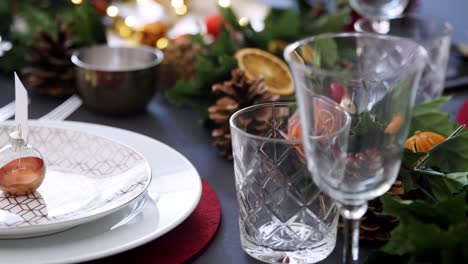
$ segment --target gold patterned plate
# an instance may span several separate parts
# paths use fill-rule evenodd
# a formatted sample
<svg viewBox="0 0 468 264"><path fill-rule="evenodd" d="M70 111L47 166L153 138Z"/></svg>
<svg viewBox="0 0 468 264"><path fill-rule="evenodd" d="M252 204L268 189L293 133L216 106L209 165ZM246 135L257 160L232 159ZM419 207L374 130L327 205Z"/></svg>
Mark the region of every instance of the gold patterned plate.
<svg viewBox="0 0 468 264"><path fill-rule="evenodd" d="M54 233L103 217L129 204L145 192L151 180L151 169L146 160L138 153L126 146L109 139L75 130L49 127L31 126L29 136L29 143L38 149L42 154L46 163L46 175L43 183L35 193L25 196L7 197L0 190L0 239L30 237ZM14 128L10 126L0 126L0 146L7 145L9 132Z"/></svg>

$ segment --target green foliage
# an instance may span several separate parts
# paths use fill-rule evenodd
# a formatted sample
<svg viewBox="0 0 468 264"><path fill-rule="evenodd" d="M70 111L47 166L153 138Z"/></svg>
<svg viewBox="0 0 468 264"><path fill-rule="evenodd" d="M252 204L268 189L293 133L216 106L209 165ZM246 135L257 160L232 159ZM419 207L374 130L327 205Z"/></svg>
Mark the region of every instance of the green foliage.
<svg viewBox="0 0 468 264"><path fill-rule="evenodd" d="M197 56L196 61L197 68L196 69L196 76L202 86L209 86L220 81L221 80L225 80L229 78L231 70L237 67L237 62L232 56L223 55L216 57L211 61L204 57Z"/></svg>
<svg viewBox="0 0 468 264"><path fill-rule="evenodd" d="M241 33L243 37L245 46L263 49L267 49L269 43L273 40L281 40L289 42L303 38L323 33L336 32L341 31L350 20L351 9L347 7L340 9L336 12L315 17L310 15L310 6L303 1L299 11L291 9L270 9L264 21L264 29L257 33L250 24L241 27L238 22L238 18L231 8L223 8L219 10L223 17L233 28Z"/></svg>
<svg viewBox="0 0 468 264"><path fill-rule="evenodd" d="M73 41L82 45L88 45L106 42L105 32L99 16L92 7L89 1L85 1L80 5L75 5L68 1L63 0L57 1L34 0L30 1L17 1L18 18L25 22L26 28L19 28L13 27L7 39L13 43L13 48L0 59L0 70L7 72L18 70L26 66L25 56L28 50L27 46L37 30L41 29L54 35L57 31L57 25L56 20L61 19L67 21L74 18L75 22L72 27L74 33L73 37ZM2 7L0 4L0 11Z"/></svg>
<svg viewBox="0 0 468 264"><path fill-rule="evenodd" d="M345 8L336 13L323 15L319 18L307 16L307 6L304 1L300 12L290 9L285 10L271 9L264 21L265 29L257 33L250 24L240 26L238 17L231 8L221 8L220 12L228 26L223 26L221 33L213 44L209 46L205 44L201 35L194 35L190 36L191 41L200 45L206 50L205 55L196 57L196 83L179 82L165 94L171 103L188 105L197 109L203 116L207 116L207 107L216 101L216 96L211 93L211 85L229 80L231 70L238 66L233 54L240 48L247 47L254 47L266 50L272 40L293 41L312 34L341 30L350 17L350 10ZM334 65L337 58L337 47L332 45L330 50L329 42L318 48L322 54L321 59L325 65ZM239 43L233 36L240 34L242 39Z"/></svg>
<svg viewBox="0 0 468 264"><path fill-rule="evenodd" d="M402 183L405 193L407 193L410 191L418 188L414 181L414 175L412 175L412 171L411 171L420 159L427 155L427 153L415 153L405 148L403 153L402 164L399 173L399 178L402 182Z"/></svg>
<svg viewBox="0 0 468 264"><path fill-rule="evenodd" d="M383 123L376 119L374 115L368 112L362 112L362 113L353 115L352 119L353 121L349 138L348 147L348 152L359 152L363 150L375 147L380 147L384 133L385 127Z"/></svg>
<svg viewBox="0 0 468 264"><path fill-rule="evenodd" d="M426 155L428 153L420 152L416 152L418 153L413 152L410 150L405 148L403 154L402 164L404 168L410 169L414 167L414 166L418 161L420 159Z"/></svg>
<svg viewBox="0 0 468 264"><path fill-rule="evenodd" d="M6 36L8 36L10 32L10 28L13 18L11 14L11 1L7 1L3 0L4 1L0 1L0 37L1 35L3 39Z"/></svg>
<svg viewBox="0 0 468 264"><path fill-rule="evenodd" d="M301 37L300 31L301 27L301 19L299 14L295 11L291 9L282 10L278 9L272 9L264 20L265 26L264 31L271 32L271 37L275 39L289 40L291 41L295 40L299 37Z"/></svg>
<svg viewBox="0 0 468 264"><path fill-rule="evenodd" d="M378 133L384 130L385 126L374 117L371 113L367 112L363 112L354 116L353 120L355 124L351 130L351 135L358 136L362 136L370 133L375 134L373 133Z"/></svg>
<svg viewBox="0 0 468 264"><path fill-rule="evenodd" d="M462 172L458 173L454 173L442 174L438 176L434 174L435 175L421 175L422 181L422 185L432 196L434 201L441 201L447 199L460 192L464 189L467 184L468 180L468 172Z"/></svg>
<svg viewBox="0 0 468 264"><path fill-rule="evenodd" d="M465 131L457 135L432 148L429 153L429 157L427 165L432 167L436 167L443 172L451 172L468 171L468 131Z"/></svg>
<svg viewBox="0 0 468 264"><path fill-rule="evenodd" d="M237 67L237 62L233 55L238 48L234 39L228 30L223 28L216 42L210 47L206 49L207 53L203 56L197 56L196 61L196 83L180 81L172 88L167 91L166 96L170 102L180 105L188 105L196 109L200 112L202 119L207 118L207 108L213 103L216 98L211 91L211 86L215 83L221 82L229 79L231 70ZM192 39L201 40L196 35Z"/></svg>
<svg viewBox="0 0 468 264"><path fill-rule="evenodd" d="M348 23L350 19L351 9L349 8L344 8L337 11L337 12L322 16L317 19L311 23L304 23L304 31L311 35L326 33L338 32L342 30L344 26Z"/></svg>
<svg viewBox="0 0 468 264"><path fill-rule="evenodd" d="M411 121L410 131L410 135L417 131L431 131L442 135L447 136L455 129L456 124L452 121L450 121L448 114L440 111L440 108L450 100L450 97L440 97L440 98L421 104L415 106L413 110Z"/></svg>
<svg viewBox="0 0 468 264"><path fill-rule="evenodd" d="M400 221L398 226L393 230L390 240L378 251L371 254L366 263L468 263L468 220L467 216L468 210L468 131L463 131L434 147L427 153L413 153L409 150L405 150L399 176L402 181L406 193L403 200L398 200L389 196L381 198L384 208L384 213L398 217ZM449 120L447 114L441 113L439 109L449 101L450 97L444 97L416 106L413 111L411 131L432 131L448 136L454 131L455 123ZM427 161L419 168L413 168L418 161L427 155Z"/></svg>
<svg viewBox="0 0 468 264"><path fill-rule="evenodd" d="M239 47L231 34L227 29L223 29L215 43L210 47L210 51L206 56L212 59L216 57L223 56L233 56L236 51L237 51Z"/></svg>
<svg viewBox="0 0 468 264"><path fill-rule="evenodd" d="M314 65L326 69L331 69L335 68L336 63L338 59L338 48L336 43L333 39L327 38L317 39L314 44Z"/></svg>
<svg viewBox="0 0 468 264"><path fill-rule="evenodd" d="M407 191L416 187L425 194L425 198L431 198L430 201L438 201L449 198L453 195L461 191L466 184L468 172L468 131L462 132L442 142L430 150L429 153L413 153L406 149L403 156L403 166L399 174L406 192ZM447 136L453 132L456 123L449 120L447 114L440 112L439 108L449 101L450 97L441 97L441 98L421 104L416 106L413 111L411 127L413 131L435 131ZM428 154L426 162L420 168L413 168L417 160Z"/></svg>
<svg viewBox="0 0 468 264"><path fill-rule="evenodd" d="M397 228L392 232L391 237L387 244L379 251L371 256L366 263L387 263L385 258L391 258L397 263L466 263L468 260L466 253L468 249L468 230L466 227L468 221L466 216L468 212L467 197L468 192L466 191L442 201L432 204L421 201L399 201L388 196L382 198L384 209L384 213L398 217L400 222Z"/></svg>
<svg viewBox="0 0 468 264"><path fill-rule="evenodd" d="M196 109L203 107L207 107L209 105L208 98L203 96L202 90L199 84L183 81L179 81L168 93L168 98L171 103L178 105L188 105Z"/></svg>
<svg viewBox="0 0 468 264"><path fill-rule="evenodd" d="M237 16L232 9L233 8L226 7L228 8L220 8L219 10L221 15L226 22L235 29L237 30L241 30L242 28L238 22L238 18Z"/></svg>
<svg viewBox="0 0 468 264"><path fill-rule="evenodd" d="M93 8L90 4L82 4L71 10L70 16L77 21L73 26L74 31L78 42L88 44L86 45L97 43L105 43L107 42L105 33L105 29L102 25L100 16Z"/></svg>

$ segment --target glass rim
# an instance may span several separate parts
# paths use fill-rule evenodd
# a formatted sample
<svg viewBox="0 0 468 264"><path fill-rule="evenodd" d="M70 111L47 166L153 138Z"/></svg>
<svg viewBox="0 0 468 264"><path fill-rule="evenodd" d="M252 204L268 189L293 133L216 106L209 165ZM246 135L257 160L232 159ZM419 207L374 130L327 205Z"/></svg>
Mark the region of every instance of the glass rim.
<svg viewBox="0 0 468 264"><path fill-rule="evenodd" d="M409 19L423 21L427 19L437 23L442 29L442 31L435 34L431 37L423 40L425 41L434 40L442 38L449 36L453 33L453 27L451 23L445 19L440 17L431 15L413 14L404 14L387 20L388 22L405 19ZM371 21L368 18L362 17L355 22L352 28L358 32L365 33L373 33L362 30L362 27L358 27L365 22Z"/></svg>
<svg viewBox="0 0 468 264"><path fill-rule="evenodd" d="M241 134L246 137L253 139L261 140L269 142L274 142L292 144L302 144L302 139L288 139L268 138L250 133L243 130L236 125L234 120L240 115L251 110L259 108L275 107L277 106L281 107L285 107L298 106L297 102L271 102L269 103L264 103L252 105L251 106L240 109L233 114L231 116L229 120L230 128ZM341 110L344 114L346 119L344 124L341 128L336 131L332 133L321 136L307 136L316 139L324 138L337 135L343 132L350 124L352 119L350 114L344 108L333 101L329 98L317 95L313 95L316 97L320 98L320 99L333 104L337 108Z"/></svg>
<svg viewBox="0 0 468 264"><path fill-rule="evenodd" d="M386 39L390 40L410 43L414 45L424 56L425 60L427 60L427 53L425 49L420 44L413 40L406 38L390 35L377 34L373 33L359 32L343 32L339 33L329 33L321 34L301 39L290 44L286 46L284 50L283 55L285 59L289 65L293 65L304 71L310 70L318 73L322 75L333 77L341 77L347 74L332 70L327 70L311 65L307 65L303 64L292 58L291 53L297 48L307 43L313 42L319 39L327 39L346 38L355 37L353 38L364 37L378 39Z"/></svg>
<svg viewBox="0 0 468 264"><path fill-rule="evenodd" d="M137 46L133 47L121 46L95 45L90 46L86 46L78 49L73 52L71 57L71 61L75 66L86 70L116 73L135 71L146 70L156 66L160 64L164 58L164 55L162 51L158 49L145 46ZM126 66L116 69L100 65L97 65L86 61L81 58L81 55L87 52L96 52L102 49L103 50L111 50L122 51L131 50L136 52L148 54L154 57L149 61L140 65L134 66Z"/></svg>

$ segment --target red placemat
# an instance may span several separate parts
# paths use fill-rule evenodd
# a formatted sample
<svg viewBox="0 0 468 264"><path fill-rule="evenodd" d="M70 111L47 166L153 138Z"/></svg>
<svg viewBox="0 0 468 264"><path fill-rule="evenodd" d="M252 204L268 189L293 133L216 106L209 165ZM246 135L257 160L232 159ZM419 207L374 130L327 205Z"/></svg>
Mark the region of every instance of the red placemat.
<svg viewBox="0 0 468 264"><path fill-rule="evenodd" d="M185 221L168 233L161 237L149 243L132 250L113 256L96 261L93 263L132 263L132 261L136 263L169 263L174 264L183 263L189 260L199 253L212 239L218 228L221 218L219 201L215 192L208 182L202 179L202 195L199 203L193 212Z"/></svg>

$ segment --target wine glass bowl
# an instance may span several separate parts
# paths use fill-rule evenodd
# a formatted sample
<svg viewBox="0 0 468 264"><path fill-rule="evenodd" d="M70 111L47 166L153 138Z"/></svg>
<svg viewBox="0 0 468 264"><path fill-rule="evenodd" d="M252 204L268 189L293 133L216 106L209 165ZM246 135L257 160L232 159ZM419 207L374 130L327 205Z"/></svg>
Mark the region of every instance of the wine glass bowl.
<svg viewBox="0 0 468 264"><path fill-rule="evenodd" d="M376 20L389 19L394 18L402 14L407 5L410 0L350 0L350 4L353 9L358 13L363 16L367 18L378 19Z"/></svg>
<svg viewBox="0 0 468 264"><path fill-rule="evenodd" d="M409 0L350 0L350 4L353 9L362 16L370 20L371 21L371 25L374 31L382 34L386 34L390 29L390 24L387 20L397 17L401 15L408 4Z"/></svg>
<svg viewBox="0 0 468 264"><path fill-rule="evenodd" d="M346 158L342 165L343 169L333 173L329 172L337 168L324 168L319 155L326 155L326 150L320 150L318 145L310 143L310 138L303 137L307 160L314 180L321 189L341 204L341 213L345 220L345 232L347 220L351 220L348 231L354 234L344 239L357 240L355 227L359 225L359 218L366 212L366 203L388 191L398 175L402 153L409 128L410 116L426 55L425 49L412 40L390 36L354 33L320 35L290 44L285 50L284 55L290 66L296 84L296 96L301 116L305 116L310 111L307 96L317 94L329 97L348 111L352 118L350 131L346 149ZM348 244L344 262L350 262L357 259L357 246ZM302 117L303 134L308 135L305 130L309 125L310 119ZM329 176L340 171L342 175ZM354 250L353 257L348 253Z"/></svg>

